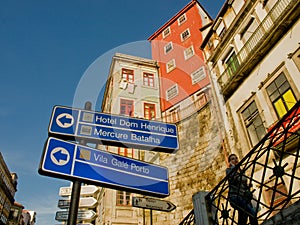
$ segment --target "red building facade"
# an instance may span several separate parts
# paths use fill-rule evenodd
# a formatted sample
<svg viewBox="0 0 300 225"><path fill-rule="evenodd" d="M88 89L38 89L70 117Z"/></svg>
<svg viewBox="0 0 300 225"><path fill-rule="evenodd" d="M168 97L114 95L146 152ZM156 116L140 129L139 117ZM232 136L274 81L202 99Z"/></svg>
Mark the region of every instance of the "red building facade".
<svg viewBox="0 0 300 225"><path fill-rule="evenodd" d="M202 7L198 1L193 0L187 5L151 36L147 39L151 42L152 54L152 58L158 61L160 68L160 85L161 107L162 113L174 105L189 97L209 84L209 78L205 64L203 54L199 47L202 42L205 30L204 28L211 22L211 18Z"/></svg>

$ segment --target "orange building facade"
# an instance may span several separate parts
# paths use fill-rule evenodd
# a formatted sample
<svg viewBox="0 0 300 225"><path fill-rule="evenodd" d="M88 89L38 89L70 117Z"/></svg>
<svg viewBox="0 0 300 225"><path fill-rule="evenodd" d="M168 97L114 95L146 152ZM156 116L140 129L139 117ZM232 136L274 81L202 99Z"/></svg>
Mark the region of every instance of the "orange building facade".
<svg viewBox="0 0 300 225"><path fill-rule="evenodd" d="M159 64L161 107L162 113L182 101L190 97L198 91L205 87L210 83L208 73L204 61L202 50L199 48L205 35L205 27L209 25L211 21L210 17L202 7L198 1L193 0L187 5L159 29L151 36L147 39L151 42L152 54L152 58L158 62Z"/></svg>

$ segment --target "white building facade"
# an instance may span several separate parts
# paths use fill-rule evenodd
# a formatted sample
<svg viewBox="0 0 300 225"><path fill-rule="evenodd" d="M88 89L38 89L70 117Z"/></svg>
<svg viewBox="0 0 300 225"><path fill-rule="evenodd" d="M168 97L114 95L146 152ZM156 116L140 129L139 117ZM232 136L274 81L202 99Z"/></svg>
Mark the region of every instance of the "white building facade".
<svg viewBox="0 0 300 225"><path fill-rule="evenodd" d="M159 91L158 68L156 61L139 57L116 53L112 59L105 92L102 104L102 111L106 113L146 119L150 120L154 120L161 117L159 97ZM121 224L132 225L145 224L147 216L145 210L132 207L132 197L139 195L121 190L115 190L104 188L101 193L99 224L112 225ZM101 148L113 153L119 154L131 158L147 161L157 162L157 157L154 156L158 153L125 147L99 146Z"/></svg>
<svg viewBox="0 0 300 225"><path fill-rule="evenodd" d="M268 132L300 99L300 24L299 20L300 8L300 2L296 0L265 0L261 1L239 0L227 0L210 29L208 34L201 47L205 53L206 59L211 71L211 80L215 95L219 99L218 110L220 116L224 122L226 136L225 143L227 154L236 153L241 159L259 143ZM271 180L272 175L258 169L254 173L254 179L258 179L264 175L266 179L264 185L271 187L263 190L261 201L268 206L270 203L273 190L280 190L280 194L276 193L276 200L281 201L285 193L291 188L298 189L300 185L298 181L292 184L290 180L283 177L282 183L275 183L275 176ZM279 159L288 165L284 171L292 171L294 157L291 153L296 151L295 144L292 140L285 148L286 154L281 159L274 151L270 161L270 166L273 167ZM298 130L300 126L298 125L294 129Z"/></svg>
<svg viewBox="0 0 300 225"><path fill-rule="evenodd" d="M233 139L234 133L244 135L239 135L238 143L228 142L233 147L237 147L238 154L243 156L266 134L267 130L283 116L299 99L300 78L299 73L299 2L291 0L248 1L237 0L226 2L215 21L207 38L202 46L205 50L206 57L211 70L212 80L218 96L222 100L219 104L225 123L230 120L226 127ZM254 118L260 121L260 125L251 123ZM250 119L249 116L246 111L253 114Z"/></svg>

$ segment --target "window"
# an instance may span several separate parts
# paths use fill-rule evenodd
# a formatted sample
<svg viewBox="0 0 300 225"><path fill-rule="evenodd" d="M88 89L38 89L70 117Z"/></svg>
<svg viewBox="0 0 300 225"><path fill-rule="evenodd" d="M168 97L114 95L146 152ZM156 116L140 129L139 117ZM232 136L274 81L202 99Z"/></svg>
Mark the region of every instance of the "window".
<svg viewBox="0 0 300 225"><path fill-rule="evenodd" d="M213 42L210 38L207 43L208 48L211 49L213 48Z"/></svg>
<svg viewBox="0 0 300 225"><path fill-rule="evenodd" d="M190 46L190 47L184 50L184 56L185 60L189 59L190 58L194 55L194 50L193 46Z"/></svg>
<svg viewBox="0 0 300 225"><path fill-rule="evenodd" d="M192 82L192 84L195 84L199 82L205 78L206 76L205 69L203 65L202 67L195 71L191 74Z"/></svg>
<svg viewBox="0 0 300 225"><path fill-rule="evenodd" d="M11 208L10 211L9 215L9 219L12 221L17 221L18 220L18 216L19 212L16 208Z"/></svg>
<svg viewBox="0 0 300 225"><path fill-rule="evenodd" d="M272 9L277 2L277 0L263 0L263 6L266 7L264 6L268 5L267 9L269 10Z"/></svg>
<svg viewBox="0 0 300 225"><path fill-rule="evenodd" d="M166 36L170 35L171 32L170 27L167 27L163 32L163 38L168 37Z"/></svg>
<svg viewBox="0 0 300 225"><path fill-rule="evenodd" d="M185 41L186 39L190 37L190 33L189 29L187 29L182 33L181 34L181 41Z"/></svg>
<svg viewBox="0 0 300 225"><path fill-rule="evenodd" d="M122 68L122 80L125 80L131 83L135 82L134 81L134 71L129 69Z"/></svg>
<svg viewBox="0 0 300 225"><path fill-rule="evenodd" d="M116 194L116 204L120 206L130 206L131 204L131 193L129 192L124 191L120 191L118 190ZM118 154L124 156L131 158L133 158L133 148L129 148L119 147L118 150Z"/></svg>
<svg viewBox="0 0 300 225"><path fill-rule="evenodd" d="M255 101L252 101L248 107L241 112L243 120L245 126L252 145L253 146L259 142L264 136L266 134L266 130L264 126L256 104Z"/></svg>
<svg viewBox="0 0 300 225"><path fill-rule="evenodd" d="M167 122L171 122L174 123L180 121L180 116L179 112L180 110L180 106L177 106L173 108L168 112L167 111L166 120Z"/></svg>
<svg viewBox="0 0 300 225"><path fill-rule="evenodd" d="M131 100L121 99L120 104L120 115L124 115L131 116L133 115L133 101Z"/></svg>
<svg viewBox="0 0 300 225"><path fill-rule="evenodd" d="M178 95L178 86L179 85L175 84L166 91L167 101L168 101Z"/></svg>
<svg viewBox="0 0 300 225"><path fill-rule="evenodd" d="M223 19L222 17L219 17L216 22L214 26L213 25L213 29L220 38L222 38L226 32L226 30Z"/></svg>
<svg viewBox="0 0 300 225"><path fill-rule="evenodd" d="M120 191L118 190L116 194L116 204L120 206L130 206L131 204L131 193L124 191Z"/></svg>
<svg viewBox="0 0 300 225"><path fill-rule="evenodd" d="M296 99L288 81L287 80L285 74L282 72L266 89L268 95L279 118L282 118L287 112L289 110L297 103Z"/></svg>
<svg viewBox="0 0 300 225"><path fill-rule="evenodd" d="M254 16L251 16L249 21L248 22L241 31L240 33L240 37L243 42L246 43L247 41L253 34L257 28L258 27L258 23L255 19ZM256 32L260 32L260 36L262 36L261 29ZM258 33L257 34L258 36Z"/></svg>
<svg viewBox="0 0 300 225"><path fill-rule="evenodd" d="M178 24L179 26L186 21L186 14L181 15L178 19Z"/></svg>
<svg viewBox="0 0 300 225"><path fill-rule="evenodd" d="M143 85L145 86L154 87L154 76L153 74L144 72L143 75Z"/></svg>
<svg viewBox="0 0 300 225"><path fill-rule="evenodd" d="M118 150L118 154L124 156L131 158L133 158L133 150L134 149L130 148L119 147Z"/></svg>
<svg viewBox="0 0 300 225"><path fill-rule="evenodd" d="M169 61L166 65L167 74L168 73L172 71L172 70L176 68L175 61L175 59L173 59Z"/></svg>
<svg viewBox="0 0 300 225"><path fill-rule="evenodd" d="M170 42L164 46L164 48L165 54L166 54L172 50L173 48L172 42Z"/></svg>
<svg viewBox="0 0 300 225"><path fill-rule="evenodd" d="M233 51L225 62L226 66L226 69L229 76L232 77L236 72L239 68L240 66L239 61L238 61L236 53Z"/></svg>
<svg viewBox="0 0 300 225"><path fill-rule="evenodd" d="M221 39L225 36L226 32L227 31L225 27L223 27L223 28L220 32L219 36Z"/></svg>
<svg viewBox="0 0 300 225"><path fill-rule="evenodd" d="M144 118L147 119L151 120L152 119L156 117L155 110L155 104L145 103L144 104Z"/></svg>

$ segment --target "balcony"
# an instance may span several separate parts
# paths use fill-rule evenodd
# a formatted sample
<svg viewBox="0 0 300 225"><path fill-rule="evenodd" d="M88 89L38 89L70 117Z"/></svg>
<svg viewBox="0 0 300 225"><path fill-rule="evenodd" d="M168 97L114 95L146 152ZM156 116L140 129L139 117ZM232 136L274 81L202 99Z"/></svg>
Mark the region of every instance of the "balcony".
<svg viewBox="0 0 300 225"><path fill-rule="evenodd" d="M300 11L299 7L300 3L298 0L279 0L274 6L257 28L249 38L245 44L236 55L237 57L238 63L234 61L228 64L224 71L218 79L221 89L225 99L226 100L233 94L236 89L247 77L252 70L274 46L294 23L298 19L300 15ZM235 68L234 72L231 68ZM236 65L240 65L237 68Z"/></svg>
<svg viewBox="0 0 300 225"><path fill-rule="evenodd" d="M208 93L202 93L198 98L198 99L194 101L186 107L182 108L176 110L176 109L170 112L167 112L162 118L163 121L169 123L176 123L185 119L189 117L197 112L203 108L208 102L210 97L209 98Z"/></svg>

